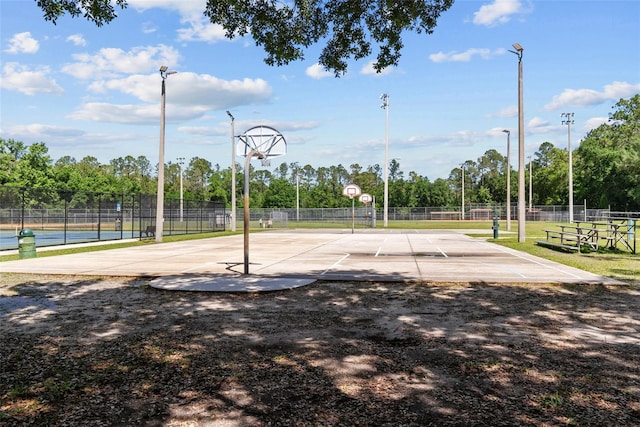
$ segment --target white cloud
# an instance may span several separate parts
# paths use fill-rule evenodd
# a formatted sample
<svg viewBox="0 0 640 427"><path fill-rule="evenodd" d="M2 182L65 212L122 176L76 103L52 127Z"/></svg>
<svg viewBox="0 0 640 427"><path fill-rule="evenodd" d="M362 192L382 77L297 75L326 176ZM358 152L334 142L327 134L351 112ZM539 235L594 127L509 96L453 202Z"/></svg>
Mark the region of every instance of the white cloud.
<svg viewBox="0 0 640 427"><path fill-rule="evenodd" d="M51 94L61 94L65 91L57 84L55 80L48 77L50 70L48 67L42 67L33 71L26 66L13 62L4 64L2 75L0 81L0 86L4 89L17 91L32 96L40 93Z"/></svg>
<svg viewBox="0 0 640 427"><path fill-rule="evenodd" d="M474 13L473 23L477 25L492 26L500 24L504 24L510 21L512 15L517 14L524 13L523 6L519 0L494 0L494 2L490 4L481 6L479 10Z"/></svg>
<svg viewBox="0 0 640 427"><path fill-rule="evenodd" d="M85 103L81 108L68 115L67 118L78 120L115 123L128 124L147 124L159 122L160 114L160 109L159 104L137 105L130 104L126 105L121 105L106 103ZM168 108L166 117L168 122L189 119L195 117L190 110L189 114L183 109Z"/></svg>
<svg viewBox="0 0 640 427"><path fill-rule="evenodd" d="M374 68L373 66L375 61L371 60L361 68L360 73L360 74L367 75L376 75L380 76L389 75L396 69L390 66L382 70L378 73Z"/></svg>
<svg viewBox="0 0 640 427"><path fill-rule="evenodd" d="M486 115L487 118L502 117L516 117L518 113L518 107L517 105L513 105L511 106L510 106L500 110L496 113Z"/></svg>
<svg viewBox="0 0 640 427"><path fill-rule="evenodd" d="M459 147L466 147L473 146L477 141L479 137L484 136L485 132L479 132L466 130L463 130L444 135L428 136L412 136L407 139L407 146L436 146Z"/></svg>
<svg viewBox="0 0 640 427"><path fill-rule="evenodd" d="M50 137L56 138L77 137L85 134L85 132L81 130L72 128L41 124L29 124L27 125L23 125L13 126L7 130L7 133L13 135L17 135L26 140L46 140Z"/></svg>
<svg viewBox="0 0 640 427"><path fill-rule="evenodd" d="M178 29L178 41L200 41L212 43L226 39L225 34L226 32L221 25L208 23L202 16L183 18L180 22L188 24L187 28Z"/></svg>
<svg viewBox="0 0 640 427"><path fill-rule="evenodd" d="M605 123L609 123L609 118L607 117L594 117L585 121L585 122L582 128L582 132L585 134L594 129Z"/></svg>
<svg viewBox="0 0 640 427"><path fill-rule="evenodd" d="M261 79L223 80L210 75L184 72L169 76L166 81L167 89L167 121L181 122L198 118L214 110L223 110L242 105L260 104L267 103L273 91L266 81ZM128 94L143 102L143 104L116 105L107 103L88 103L83 105L69 116L71 119L136 124L154 123L159 119L160 92L161 78L156 73L148 75L133 75L125 78L94 82L89 88L95 92L104 93L110 90Z"/></svg>
<svg viewBox="0 0 640 427"><path fill-rule="evenodd" d="M333 77L333 73L324 69L325 68L321 65L316 63L316 64L310 66L306 68L305 73L308 76L314 79L320 79L329 77Z"/></svg>
<svg viewBox="0 0 640 427"><path fill-rule="evenodd" d="M240 124L247 128L263 125L271 127L276 129L279 131L285 131L290 132L315 129L319 127L320 123L316 121L297 122L283 121L275 121L260 119L262 120L253 120L241 121Z"/></svg>
<svg viewBox="0 0 640 427"><path fill-rule="evenodd" d="M640 92L640 84L632 84L625 82L618 82L616 81L611 84L605 86L603 91L599 92L592 89L566 89L559 95L553 97L551 102L545 105L544 110L551 111L570 106L578 106L582 107L596 105L609 101L617 101L622 98L626 98L634 95Z"/></svg>
<svg viewBox="0 0 640 427"><path fill-rule="evenodd" d="M142 26L142 32L145 34L149 34L153 33L157 31L157 28L155 24L151 22L144 22Z"/></svg>
<svg viewBox="0 0 640 427"><path fill-rule="evenodd" d="M80 34L75 34L68 36L66 40L73 43L74 45L79 46L86 46L86 41L82 35Z"/></svg>
<svg viewBox="0 0 640 427"><path fill-rule="evenodd" d="M76 54L72 56L77 62L64 65L62 71L79 79L94 79L106 77L112 77L121 74L130 74L158 70L161 65L174 66L180 59L180 54L172 47L164 45L135 47L128 51L117 48L102 48L95 54Z"/></svg>
<svg viewBox="0 0 640 427"><path fill-rule="evenodd" d="M454 51L446 53L440 52L429 55L429 59L433 62L437 63L446 62L469 62L475 55L485 60L505 54L507 50L503 48L500 48L493 50L486 48L471 48L464 52L458 52Z"/></svg>
<svg viewBox="0 0 640 427"><path fill-rule="evenodd" d="M37 40L32 37L30 32L16 33L9 41L9 47L4 52L15 54L20 53L36 53L39 49L39 44Z"/></svg>
<svg viewBox="0 0 640 427"><path fill-rule="evenodd" d="M129 6L141 11L154 8L158 8L176 12L180 15L180 23L187 26L177 30L177 39L180 41L199 41L212 43L226 39L224 29L219 25L210 24L202 13L206 8L206 0L192 0L186 1L164 0L128 0ZM145 24L143 32L155 31L155 28Z"/></svg>
<svg viewBox="0 0 640 427"><path fill-rule="evenodd" d="M166 0L128 0L127 2L129 6L141 11L154 8L158 8L170 10L178 12L181 16L197 14L202 14L206 7L206 0L190 0L186 1Z"/></svg>
<svg viewBox="0 0 640 427"><path fill-rule="evenodd" d="M228 129L225 128L224 130L221 128L217 129L212 127L200 126L181 126L177 128L181 132L186 133L191 135L204 136L216 136L225 135L228 133Z"/></svg>

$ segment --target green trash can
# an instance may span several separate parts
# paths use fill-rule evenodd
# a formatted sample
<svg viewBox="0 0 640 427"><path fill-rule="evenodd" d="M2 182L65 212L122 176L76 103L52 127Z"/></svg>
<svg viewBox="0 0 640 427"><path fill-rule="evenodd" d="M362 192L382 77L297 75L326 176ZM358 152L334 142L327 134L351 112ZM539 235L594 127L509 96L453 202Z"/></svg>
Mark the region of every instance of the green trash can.
<svg viewBox="0 0 640 427"><path fill-rule="evenodd" d="M21 230L18 236L18 243L19 257L20 259L35 258L36 256L36 249L35 236L30 228L26 228Z"/></svg>
<svg viewBox="0 0 640 427"><path fill-rule="evenodd" d="M495 212L494 215L493 220L493 224L492 228L493 232L493 239L498 239L499 234L498 229L499 231L499 218L497 212Z"/></svg>

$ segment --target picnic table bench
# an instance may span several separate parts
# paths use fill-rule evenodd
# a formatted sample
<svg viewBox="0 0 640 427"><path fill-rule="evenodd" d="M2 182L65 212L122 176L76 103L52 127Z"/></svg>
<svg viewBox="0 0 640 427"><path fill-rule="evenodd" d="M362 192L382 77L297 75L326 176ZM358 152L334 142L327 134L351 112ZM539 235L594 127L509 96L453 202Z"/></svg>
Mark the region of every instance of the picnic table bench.
<svg viewBox="0 0 640 427"><path fill-rule="evenodd" d="M601 247L616 248L619 244L635 254L636 249L635 242L635 220L618 219L614 220L612 219L608 221L576 221L572 224L558 224L559 230L544 230L546 234L546 240L537 240L536 244L549 247L555 247L568 250L574 250L581 252L581 247L586 247L596 252Z"/></svg>

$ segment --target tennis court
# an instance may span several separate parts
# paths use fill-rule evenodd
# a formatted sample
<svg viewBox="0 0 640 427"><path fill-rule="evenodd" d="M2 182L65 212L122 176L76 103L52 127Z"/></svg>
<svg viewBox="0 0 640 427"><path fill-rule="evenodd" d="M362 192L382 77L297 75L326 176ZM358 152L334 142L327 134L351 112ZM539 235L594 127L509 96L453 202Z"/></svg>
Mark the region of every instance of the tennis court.
<svg viewBox="0 0 640 427"><path fill-rule="evenodd" d="M118 231L100 231L96 230L80 231L49 230L38 230L33 230L36 238L36 242L38 247L54 246L101 241L116 240L130 237L131 232L125 233ZM20 230L6 230L0 230L0 251L7 250L18 249L18 240L17 236Z"/></svg>

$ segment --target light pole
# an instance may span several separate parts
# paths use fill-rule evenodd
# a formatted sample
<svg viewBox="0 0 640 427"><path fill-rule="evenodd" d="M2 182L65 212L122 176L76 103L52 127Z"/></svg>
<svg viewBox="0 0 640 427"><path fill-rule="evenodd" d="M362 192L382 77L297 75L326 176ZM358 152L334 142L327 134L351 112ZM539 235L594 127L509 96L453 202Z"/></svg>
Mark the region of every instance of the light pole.
<svg viewBox="0 0 640 427"><path fill-rule="evenodd" d="M179 221L182 222L184 218L183 215L183 171L184 157L181 157L177 158L180 170L180 212Z"/></svg>
<svg viewBox="0 0 640 427"><path fill-rule="evenodd" d="M383 200L384 204L383 215L383 226L386 227L388 226L388 182L388 170L389 166L388 162L389 140L389 94L383 93L380 98L383 102L380 108L384 108L386 112L385 142L385 152L384 175L384 196Z"/></svg>
<svg viewBox="0 0 640 427"><path fill-rule="evenodd" d="M158 172L157 194L156 211L156 223L155 242L162 242L163 234L164 208L164 156L165 134L165 116L166 100L165 81L168 75L177 73L174 71L168 71L168 66L161 66L159 70L162 79L161 90L161 112L160 135L159 151Z"/></svg>
<svg viewBox="0 0 640 427"><path fill-rule="evenodd" d="M506 196L506 206L507 216L506 221L507 231L511 231L511 209L510 200L511 196L510 192L511 188L510 177L511 168L510 167L510 130L503 129L505 130L501 131L507 134L507 172L506 187L507 191Z"/></svg>
<svg viewBox="0 0 640 427"><path fill-rule="evenodd" d="M569 113L561 113L561 117L565 118L562 122L563 125L567 125L568 133L568 152L569 158L568 162L569 174L569 222L573 223L574 216L573 215L574 211L573 200L573 181L572 160L571 137L571 125L574 124L574 113L573 112Z"/></svg>
<svg viewBox="0 0 640 427"><path fill-rule="evenodd" d="M529 207L530 213L532 210L532 156L528 156L529 162Z"/></svg>
<svg viewBox="0 0 640 427"><path fill-rule="evenodd" d="M235 177L236 173L236 165L235 158L236 154L235 149L235 124L234 126L235 119L233 115L227 109L226 113L230 117L231 121L231 188L231 215L230 221L231 227L231 231L234 232L236 231L236 179Z"/></svg>
<svg viewBox="0 0 640 427"><path fill-rule="evenodd" d="M460 165L461 171L461 220L465 220L465 206L464 179L464 163Z"/></svg>
<svg viewBox="0 0 640 427"><path fill-rule="evenodd" d="M524 123L523 100L523 70L522 65L523 47L518 43L513 43L513 47L515 51L509 50L518 56L518 147L519 151L518 184L518 210L517 214L518 226L518 242L526 242L525 221L525 188L524 155Z"/></svg>
<svg viewBox="0 0 640 427"><path fill-rule="evenodd" d="M299 222L300 205L299 200L300 200L299 187L299 169L300 168L296 167L296 222Z"/></svg>

